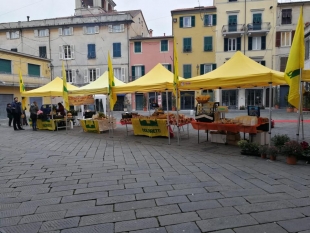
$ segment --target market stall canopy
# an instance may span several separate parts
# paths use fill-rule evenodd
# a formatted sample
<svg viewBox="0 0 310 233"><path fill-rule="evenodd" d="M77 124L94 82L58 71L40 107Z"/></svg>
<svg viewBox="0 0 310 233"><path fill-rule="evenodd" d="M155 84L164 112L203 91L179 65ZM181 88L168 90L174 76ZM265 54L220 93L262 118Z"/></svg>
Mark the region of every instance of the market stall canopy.
<svg viewBox="0 0 310 233"><path fill-rule="evenodd" d="M69 91L69 94L72 94L77 95L75 94L84 95L103 94L107 94L108 92L109 83L108 76L108 71L105 71L99 78L89 84L79 88L80 89L76 90ZM115 86L118 86L126 84L114 77Z"/></svg>
<svg viewBox="0 0 310 233"><path fill-rule="evenodd" d="M213 71L200 76L180 81L180 90L188 90L211 89L220 89L218 88L226 89L230 88L234 89L239 88L248 88L269 86L270 81L274 87L274 85L286 84L284 77L284 73L275 71L260 64L238 51L224 64Z"/></svg>
<svg viewBox="0 0 310 233"><path fill-rule="evenodd" d="M114 90L117 93L125 93L146 92L160 92L173 89L173 84L174 74L167 69L159 63L151 70L148 73L136 80L124 85L115 87ZM183 80L183 78L179 77L179 80Z"/></svg>
<svg viewBox="0 0 310 233"><path fill-rule="evenodd" d="M56 78L47 84L43 86L33 90L24 92L21 95L24 97L37 97L56 96L62 96L63 94L63 81L61 78L57 77ZM67 86L68 91L77 90L78 88L68 83Z"/></svg>

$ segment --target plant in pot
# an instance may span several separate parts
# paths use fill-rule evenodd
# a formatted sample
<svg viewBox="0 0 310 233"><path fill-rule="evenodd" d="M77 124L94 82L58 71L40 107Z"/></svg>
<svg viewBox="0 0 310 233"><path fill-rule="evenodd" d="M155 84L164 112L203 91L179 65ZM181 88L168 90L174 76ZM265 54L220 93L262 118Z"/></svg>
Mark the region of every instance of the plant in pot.
<svg viewBox="0 0 310 233"><path fill-rule="evenodd" d="M297 163L297 158L302 155L303 151L302 145L296 141L294 140L293 140L285 143L281 150L282 154L286 156L287 158L286 160L287 164L294 165Z"/></svg>
<svg viewBox="0 0 310 233"><path fill-rule="evenodd" d="M241 105L243 106L240 106L240 110L245 110L245 106Z"/></svg>
<svg viewBox="0 0 310 233"><path fill-rule="evenodd" d="M310 148L309 143L305 142L307 141L303 141L299 144L301 145L303 150L302 155L297 159L305 160L308 164L310 161Z"/></svg>
<svg viewBox="0 0 310 233"><path fill-rule="evenodd" d="M259 148L259 152L261 156L261 158L266 159L267 155L268 146L266 145L261 145Z"/></svg>
<svg viewBox="0 0 310 233"><path fill-rule="evenodd" d="M279 149L275 146L269 146L267 150L267 155L269 158L269 159L274 161L279 153Z"/></svg>
<svg viewBox="0 0 310 233"><path fill-rule="evenodd" d="M275 109L279 109L279 103L280 102L276 101L274 107Z"/></svg>
<svg viewBox="0 0 310 233"><path fill-rule="evenodd" d="M288 102L288 92L286 96L285 95L285 100L287 104L287 108L286 111L289 112L293 112L294 110L293 106Z"/></svg>
<svg viewBox="0 0 310 233"><path fill-rule="evenodd" d="M290 138L285 134L276 134L271 140L274 146L276 146L279 150L280 152L281 150L281 149L284 145L286 142L290 141Z"/></svg>
<svg viewBox="0 0 310 233"><path fill-rule="evenodd" d="M238 143L238 145L241 149L241 154L244 155L259 155L259 145L255 143L249 142L246 140L240 140Z"/></svg>

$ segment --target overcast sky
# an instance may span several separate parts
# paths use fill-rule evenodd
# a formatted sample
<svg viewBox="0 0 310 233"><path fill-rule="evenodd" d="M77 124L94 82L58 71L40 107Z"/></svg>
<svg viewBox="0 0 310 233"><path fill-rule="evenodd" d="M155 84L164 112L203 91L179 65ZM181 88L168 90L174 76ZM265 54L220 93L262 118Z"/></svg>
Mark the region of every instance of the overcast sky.
<svg viewBox="0 0 310 233"><path fill-rule="evenodd" d="M154 30L153 35L156 36L160 36L166 33L166 35L171 35L171 15L170 11L174 9L202 6L212 5L213 1L211 0L138 0L113 0L117 5L115 9L119 11L141 9L144 15L148 28ZM1 0L2 3L0 9L0 23L9 22L26 21L28 16L30 16L30 20L42 19L59 17L70 16L74 15L75 4L75 0L9 0L5 5L3 0Z"/></svg>

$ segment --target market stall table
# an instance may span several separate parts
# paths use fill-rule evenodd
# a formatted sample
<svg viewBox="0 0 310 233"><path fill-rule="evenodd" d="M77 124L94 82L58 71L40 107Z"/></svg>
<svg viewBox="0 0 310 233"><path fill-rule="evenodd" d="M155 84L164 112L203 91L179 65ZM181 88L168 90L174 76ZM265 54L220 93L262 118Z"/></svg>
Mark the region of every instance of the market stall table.
<svg viewBox="0 0 310 233"><path fill-rule="evenodd" d="M153 137L161 136L165 137L169 137L168 133L169 133L167 125L167 120L165 119L148 119L132 118L131 120L133 127L134 135L139 135Z"/></svg>
<svg viewBox="0 0 310 233"><path fill-rule="evenodd" d="M62 128L66 128L66 127L70 129L71 125L71 122L70 124L71 119L67 119L67 123L66 125L66 120L62 118L63 119L37 119L37 129L42 130L47 130L54 131ZM29 120L30 127L32 127L32 122L30 117Z"/></svg>
<svg viewBox="0 0 310 233"><path fill-rule="evenodd" d="M81 119L79 120L80 124L82 127L84 132L89 132L98 133L102 132L107 131L110 129L112 124L112 128L115 129L116 127L116 120L114 117L112 122L110 122L108 118L99 120L97 119L93 119L89 118L91 119Z"/></svg>

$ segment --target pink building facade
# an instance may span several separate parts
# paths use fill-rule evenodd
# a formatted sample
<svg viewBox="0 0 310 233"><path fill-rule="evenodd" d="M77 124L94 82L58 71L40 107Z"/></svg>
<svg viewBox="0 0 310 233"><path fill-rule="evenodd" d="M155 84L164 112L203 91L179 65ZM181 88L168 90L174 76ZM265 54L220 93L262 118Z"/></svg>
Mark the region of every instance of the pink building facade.
<svg viewBox="0 0 310 233"><path fill-rule="evenodd" d="M164 66L169 70L173 72L173 36L162 36L160 37L145 37L130 39L130 52L129 50L130 57L130 61L129 66L130 72L129 81L133 81L139 78L150 71L154 67L159 63L160 63ZM132 110L142 110L145 106L148 98L150 102L157 102L159 93L148 93L144 98L142 93L137 93L131 95L131 102ZM165 98L163 95L162 102ZM163 108L165 105L163 103Z"/></svg>

